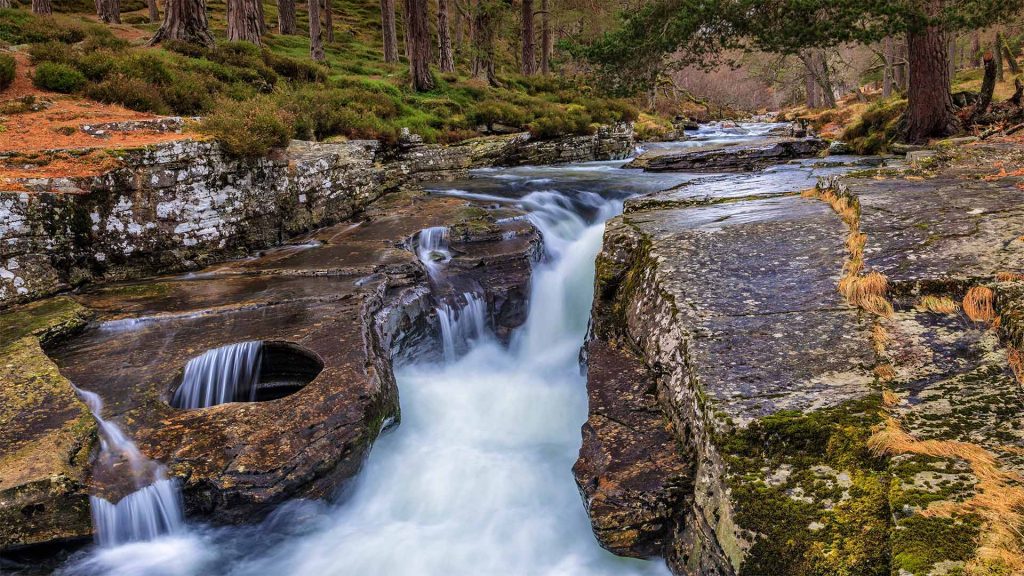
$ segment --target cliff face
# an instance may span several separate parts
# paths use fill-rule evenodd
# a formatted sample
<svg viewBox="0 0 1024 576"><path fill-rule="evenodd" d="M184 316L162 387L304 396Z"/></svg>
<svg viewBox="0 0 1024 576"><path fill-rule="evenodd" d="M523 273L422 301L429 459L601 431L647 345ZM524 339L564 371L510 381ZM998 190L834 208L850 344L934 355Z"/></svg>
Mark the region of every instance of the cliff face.
<svg viewBox="0 0 1024 576"><path fill-rule="evenodd" d="M1021 502L1023 437L1017 417L1009 422L998 415L1024 414L1024 397L1014 376L1020 272L1024 271L1024 215L1019 177L980 178L987 168L969 158L1014 155L1012 147L993 144L938 165L827 182L816 192L682 201L669 193L630 200L623 215L609 223L598 263L592 330L587 346L591 411L576 471L598 538L612 551L641 556L661 552L676 574L939 574L948 569L1014 569L1024 542L1006 531L1021 518L984 494ZM635 451L638 437L650 445Z"/></svg>
<svg viewBox="0 0 1024 576"><path fill-rule="evenodd" d="M353 217L384 194L410 182L450 177L475 167L624 158L634 149L631 126L602 127L595 135L534 142L525 134L478 139L448 146L405 143L398 149L383 149L377 141L357 141L329 144L294 141L287 149L266 158L240 160L226 156L214 142L181 140L142 149L111 151L119 166L97 177L19 180L0 192L0 307L35 299L88 282L114 281L194 268L284 242L289 237Z"/></svg>

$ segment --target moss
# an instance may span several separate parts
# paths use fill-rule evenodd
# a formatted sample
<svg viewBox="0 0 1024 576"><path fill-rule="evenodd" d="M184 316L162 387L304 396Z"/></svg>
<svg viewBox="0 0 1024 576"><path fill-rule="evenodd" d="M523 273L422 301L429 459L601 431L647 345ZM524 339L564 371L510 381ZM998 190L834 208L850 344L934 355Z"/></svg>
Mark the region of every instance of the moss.
<svg viewBox="0 0 1024 576"><path fill-rule="evenodd" d="M968 515L949 518L934 516L915 515L899 521L899 528L894 531L892 539L893 557L893 567L898 570L904 570L916 576L927 574L936 563L944 561L966 561L973 557L976 548L981 525L980 518L974 515Z"/></svg>
<svg viewBox="0 0 1024 576"><path fill-rule="evenodd" d="M42 343L47 344L65 337L84 327L91 315L88 310L70 298L61 296L14 308L0 313L0 349L1 349L28 335L36 336Z"/></svg>
<svg viewBox="0 0 1024 576"><path fill-rule="evenodd" d="M852 150L858 154L877 154L887 151L889 143L893 140L897 133L902 116L906 108L906 100L898 99L891 99L876 102L867 108L857 120L844 131L841 139L849 144Z"/></svg>
<svg viewBox="0 0 1024 576"><path fill-rule="evenodd" d="M887 544L891 518L888 497L890 479L885 460L873 457L866 446L872 427L880 421L881 398L873 395L862 399L850 401L833 408L812 412L782 411L757 420L744 429L718 439L718 446L726 461L736 520L738 526L757 534L740 571L744 574L817 575L888 575L890 552ZM770 472L783 469L788 471L773 486L764 481ZM846 488L839 481L840 473L845 473L852 483Z"/></svg>
<svg viewBox="0 0 1024 576"><path fill-rule="evenodd" d="M146 282L144 283L115 285L101 289L100 294L105 297L110 297L122 300L137 300L162 297L166 295L171 289L171 285L163 282Z"/></svg>

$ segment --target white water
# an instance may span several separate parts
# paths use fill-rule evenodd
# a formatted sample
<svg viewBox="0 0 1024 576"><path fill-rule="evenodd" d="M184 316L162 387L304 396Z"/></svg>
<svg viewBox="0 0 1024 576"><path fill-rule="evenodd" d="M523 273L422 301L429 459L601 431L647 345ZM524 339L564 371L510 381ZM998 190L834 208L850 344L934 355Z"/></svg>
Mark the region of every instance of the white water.
<svg viewBox="0 0 1024 576"><path fill-rule="evenodd" d="M418 258L427 270L431 278L435 278L443 267L451 260L452 255L449 249L449 229L445 227L432 227L422 230L417 236L417 254Z"/></svg>
<svg viewBox="0 0 1024 576"><path fill-rule="evenodd" d="M260 374L260 366L262 355L262 341L251 341L228 345L208 351L201 355L190 360L185 367L181 384L174 393L171 403L175 407L185 409L197 409L235 401L254 401Z"/></svg>
<svg viewBox="0 0 1024 576"><path fill-rule="evenodd" d="M481 295L471 292L466 292L440 304L436 311L439 319L444 361L451 362L466 352L475 344L487 336L487 310L485 301Z"/></svg>
<svg viewBox="0 0 1024 576"><path fill-rule="evenodd" d="M102 415L103 402L97 394L75 387L76 391L89 408L99 425L101 448L98 466L116 469L118 461L128 462L128 480L137 490L112 503L100 496L90 496L90 506L96 542L102 547L114 547L134 542L147 541L182 531L184 524L180 492L175 480L167 478L163 467L147 459L117 425L104 419Z"/></svg>

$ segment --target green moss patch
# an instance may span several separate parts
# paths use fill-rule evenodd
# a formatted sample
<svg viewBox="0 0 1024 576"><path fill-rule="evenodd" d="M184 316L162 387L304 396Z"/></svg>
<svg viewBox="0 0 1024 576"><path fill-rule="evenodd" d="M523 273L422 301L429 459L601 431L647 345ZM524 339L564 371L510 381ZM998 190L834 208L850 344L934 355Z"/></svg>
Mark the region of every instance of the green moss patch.
<svg viewBox="0 0 1024 576"><path fill-rule="evenodd" d="M56 297L16 308L0 313L0 354L2 354L2 349L28 335L36 336L41 342L46 343L65 337L84 327L90 315L87 309L68 297Z"/></svg>

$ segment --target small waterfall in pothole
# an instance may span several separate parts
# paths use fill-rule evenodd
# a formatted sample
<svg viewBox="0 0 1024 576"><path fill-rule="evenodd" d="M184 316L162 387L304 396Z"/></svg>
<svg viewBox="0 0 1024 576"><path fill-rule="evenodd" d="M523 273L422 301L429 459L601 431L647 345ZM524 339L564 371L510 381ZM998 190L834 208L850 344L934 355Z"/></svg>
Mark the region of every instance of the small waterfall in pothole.
<svg viewBox="0 0 1024 576"><path fill-rule="evenodd" d="M419 260L426 268L428 273L432 279L436 278L439 272L452 258L449 246L449 230L446 226L426 228L420 231L417 238L417 248L416 253Z"/></svg>
<svg viewBox="0 0 1024 576"><path fill-rule="evenodd" d="M442 302L436 309L440 325L444 358L445 362L451 362L468 351L474 342L481 340L487 333L487 308L486 303L481 295L473 292L466 292Z"/></svg>
<svg viewBox="0 0 1024 576"><path fill-rule="evenodd" d="M151 540L157 537L182 531L184 524L184 517L179 487L174 479L168 478L162 465L146 458L118 426L102 417L103 401L97 394L74 387L76 392L89 408L100 428L101 453L93 472L111 485L126 485L133 490L114 503L99 495L90 495L90 506L96 542L104 548L128 543Z"/></svg>
<svg viewBox="0 0 1024 576"><path fill-rule="evenodd" d="M175 408L190 409L202 408L235 401L254 401L259 380L263 345L262 341L249 341L229 345L214 349L190 360L185 367L182 382L174 394L171 403Z"/></svg>

